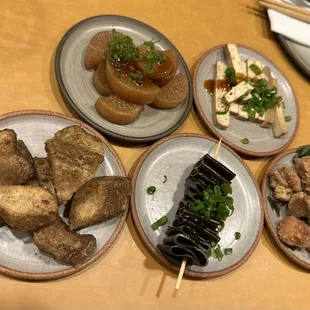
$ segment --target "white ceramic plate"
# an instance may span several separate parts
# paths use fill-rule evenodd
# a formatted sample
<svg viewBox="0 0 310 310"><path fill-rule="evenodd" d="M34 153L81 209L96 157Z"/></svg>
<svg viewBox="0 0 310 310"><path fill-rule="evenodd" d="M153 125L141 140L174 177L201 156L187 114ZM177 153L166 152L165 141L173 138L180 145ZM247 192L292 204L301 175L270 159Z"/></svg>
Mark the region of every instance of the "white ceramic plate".
<svg viewBox="0 0 310 310"><path fill-rule="evenodd" d="M191 75L183 58L174 45L164 36L153 28L139 21L127 17L112 15L102 15L93 17L82 21L71 28L64 36L59 44L56 54L55 65L56 77L61 91L68 103L83 120L100 132L109 137L130 143L146 143L155 141L170 134L183 124L191 109L193 99ZM144 110L139 117L134 123L127 125L119 125L111 123L99 116L95 109L94 105L99 96L92 83L93 70L86 70L84 64L85 54L87 46L92 36L101 31L111 31L113 28L122 33L131 36L135 44L139 45L154 38L161 39L156 45L159 50L173 49L178 56L179 62L178 72L183 72L187 77L189 85L189 90L188 95L184 102L175 108L168 110L163 110L155 109L146 105Z"/></svg>
<svg viewBox="0 0 310 310"><path fill-rule="evenodd" d="M20 233L14 232L6 226L0 228L0 272L16 277L36 280L60 278L74 273L84 268L96 260L106 252L114 242L119 234L126 218L127 212L120 216L99 224L81 230L80 232L92 234L97 238L97 249L96 253L91 260L82 265L77 268L72 267L55 260L50 256L39 251L37 247L33 244L31 233ZM23 140L34 157L35 156L44 157L46 154L44 146L44 142L48 139L53 137L57 131L68 126L78 125L100 138L104 145L104 161L99 167L97 171L97 176L111 175L120 176L125 176L125 170L118 156L115 152L110 144L99 134L87 125L75 119L56 113L44 111L21 111L2 115L0 118L0 130L7 128L15 130L19 139ZM63 206L60 206L60 213L62 216Z"/></svg>
<svg viewBox="0 0 310 310"><path fill-rule="evenodd" d="M296 98L292 89L288 81L281 71L273 63L260 53L242 45L238 45L239 54L243 60L250 59L254 59L259 61L270 69L274 78L278 79L278 87L280 95L282 96L285 104L285 114L292 117L291 121L287 122L288 130L288 134L280 138L275 138L273 134L272 128L265 129L260 127L260 125L252 122L245 122L238 120L232 116L229 127L225 130L219 129L213 125L212 116L212 98L207 92L204 87L204 80L214 79L214 65L219 61L226 62L224 52L224 45L220 45L208 50L201 58L196 67L193 80L195 104L201 118L206 127L218 138L222 137L225 143L237 151L244 154L257 157L274 155L288 146L294 138L298 128L299 119L298 106ZM244 138L249 138L250 144L242 144L241 141Z"/></svg>
<svg viewBox="0 0 310 310"><path fill-rule="evenodd" d="M289 247L284 244L279 238L277 232L277 228L281 220L285 217L287 212L286 208L282 208L280 211L280 216L277 215L276 211L272 210L269 202L267 197L269 196L273 197L273 193L272 189L269 184L269 178L268 176L271 171L278 169L286 165L294 166L293 162L293 158L296 153L296 149L290 149L280 154L272 161L268 167L265 175L262 181L261 188L264 208L265 216L266 223L269 231L273 239L278 246L287 257L299 265L309 270L310 270L310 254L307 250L303 249L299 249L293 250Z"/></svg>
<svg viewBox="0 0 310 310"><path fill-rule="evenodd" d="M213 155L217 144L217 140L194 134L182 134L172 136L161 140L156 143L143 154L134 172L132 190L131 209L135 225L139 234L150 251L166 266L178 271L180 267L167 261L157 249L157 245L165 238L165 231L173 222L178 205L183 197L185 179L189 174L196 162L207 153ZM261 234L263 223L263 215L260 192L252 174L240 157L228 147L222 144L219 154L218 160L234 172L236 176L232 182L233 196L235 203L235 213L225 222L225 227L220 234L221 239L220 244L222 248L233 248L233 254L225 257L220 262L210 257L209 264L205 267L190 266L185 272L186 275L198 278L204 278L218 276L234 270L247 260L254 250ZM168 216L169 222L155 232L150 225L164 215ZM153 184L157 188L154 197L146 193L146 189ZM235 240L234 232L241 232L241 240ZM163 183L165 174L168 182Z"/></svg>

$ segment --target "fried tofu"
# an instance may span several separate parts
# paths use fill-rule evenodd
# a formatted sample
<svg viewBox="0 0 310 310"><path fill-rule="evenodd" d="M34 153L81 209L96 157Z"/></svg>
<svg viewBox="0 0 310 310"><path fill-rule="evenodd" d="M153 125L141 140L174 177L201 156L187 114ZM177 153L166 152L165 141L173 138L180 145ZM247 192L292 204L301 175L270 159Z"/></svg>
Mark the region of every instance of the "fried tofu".
<svg viewBox="0 0 310 310"><path fill-rule="evenodd" d="M126 210L129 202L130 188L130 178L107 176L105 177L98 177L91 180L78 190L73 199L69 217L69 229L72 230L80 229L119 215L122 212Z"/></svg>
<svg viewBox="0 0 310 310"><path fill-rule="evenodd" d="M54 138L47 140L45 144L45 148L48 155L48 160L51 166L51 172L55 188L59 203L65 203L70 200L76 191L95 176L97 169L104 159L103 143L99 138L86 132L85 130L78 126L72 126L63 129L57 132Z"/></svg>
<svg viewBox="0 0 310 310"><path fill-rule="evenodd" d="M32 157L25 144L22 140L17 141L17 135L13 130L9 129L5 129L0 131L0 185L18 185L27 183L34 175L34 169Z"/></svg>
<svg viewBox="0 0 310 310"><path fill-rule="evenodd" d="M0 186L0 214L6 224L10 226L13 230L20 231L33 231L51 224L56 220L56 216L58 213L58 205L54 197L45 189L39 187L16 185L18 186Z"/></svg>
<svg viewBox="0 0 310 310"><path fill-rule="evenodd" d="M95 252L97 247L96 240L94 236L89 234L81 235L75 232L69 231L68 226L58 217L56 221L49 226L34 232L34 242L37 247L42 251L48 253L57 259L61 261L70 265L77 266L83 264L91 258Z"/></svg>
<svg viewBox="0 0 310 310"><path fill-rule="evenodd" d="M34 160L36 174L36 178L38 181L40 187L46 188L57 200L57 196L56 194L52 176L49 162L47 158L43 158L35 157Z"/></svg>
<svg viewBox="0 0 310 310"><path fill-rule="evenodd" d="M293 216L286 216L280 223L277 231L279 237L281 241L291 246L296 246L300 248L310 248L310 228L307 224Z"/></svg>

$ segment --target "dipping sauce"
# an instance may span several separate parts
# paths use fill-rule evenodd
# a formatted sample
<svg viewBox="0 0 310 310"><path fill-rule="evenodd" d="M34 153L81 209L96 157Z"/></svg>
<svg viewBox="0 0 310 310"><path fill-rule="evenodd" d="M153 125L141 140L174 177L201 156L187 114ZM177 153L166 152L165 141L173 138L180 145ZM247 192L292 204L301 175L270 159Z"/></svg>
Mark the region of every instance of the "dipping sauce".
<svg viewBox="0 0 310 310"><path fill-rule="evenodd" d="M228 81L225 80L217 80L216 83L216 87L219 89L224 89L228 91L232 89L233 86L226 82ZM214 90L214 85L215 81L210 79L211 80L205 80L204 83L204 87L209 94L212 95Z"/></svg>

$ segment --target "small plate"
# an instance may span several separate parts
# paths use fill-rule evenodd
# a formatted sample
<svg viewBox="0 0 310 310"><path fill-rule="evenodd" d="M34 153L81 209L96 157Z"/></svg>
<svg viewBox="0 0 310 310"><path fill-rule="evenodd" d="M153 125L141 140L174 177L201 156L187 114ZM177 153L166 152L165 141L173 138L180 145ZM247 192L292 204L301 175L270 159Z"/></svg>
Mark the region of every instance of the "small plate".
<svg viewBox="0 0 310 310"><path fill-rule="evenodd" d="M272 160L268 167L261 184L261 189L266 223L269 231L273 239L277 245L287 257L299 265L306 269L310 270L310 253L304 249L300 250L293 250L286 246L279 238L277 233L277 229L278 225L282 219L286 216L286 209L282 208L280 211L280 216L277 216L276 212L272 209L268 200L267 197L273 195L272 189L269 184L269 180L268 176L271 171L277 169L286 165L293 166L293 158L296 153L296 149L291 149L281 153L276 157Z"/></svg>
<svg viewBox="0 0 310 310"><path fill-rule="evenodd" d="M195 69L193 82L194 86L194 95L196 107L201 118L205 126L218 138L223 137L223 141L238 152L248 155L257 157L270 156L275 154L286 148L290 144L297 132L299 121L298 104L294 93L288 81L280 70L268 59L258 52L243 45L237 45L242 59L254 59L259 61L271 69L273 77L277 79L279 92L283 98L285 105L285 114L291 116L292 120L287 123L288 129L288 134L280 138L274 138L272 129L261 128L260 125L250 122L245 122L238 120L234 117L231 117L230 126L225 130L219 129L213 125L212 114L212 98L207 92L204 87L204 81L210 79L214 79L214 66L218 60L226 63L224 52L225 45L221 45L208 50L200 59ZM244 138L249 138L250 144L242 144L241 141Z"/></svg>
<svg viewBox="0 0 310 310"><path fill-rule="evenodd" d="M75 273L86 267L100 258L112 245L121 231L126 219L127 211L120 216L99 224L80 230L82 234L93 234L97 240L97 250L94 256L88 261L79 267L75 268L57 261L47 254L41 253L34 244L32 240L31 234L27 233L14 232L6 226L0 228L0 272L14 277L33 280L47 280L61 278ZM35 110L33 111L21 111L5 114L0 117L0 130L7 128L14 129L19 139L23 140L29 149L33 156L45 157L46 155L44 142L48 139L53 137L57 131L68 126L79 125L102 140L104 147L104 162L99 166L96 176L112 175L119 176L126 176L124 168L118 156L111 145L97 132L87 125L73 118L57 113L46 111ZM60 206L60 215L63 210L63 206Z"/></svg>
<svg viewBox="0 0 310 310"><path fill-rule="evenodd" d="M183 58L174 45L163 35L153 28L139 21L127 17L112 15L103 15L89 18L80 22L71 28L64 36L60 42L56 52L55 65L56 76L60 90L68 103L83 120L98 131L111 138L130 143L146 143L153 142L170 134L180 127L187 117L192 107L193 96L191 75ZM84 64L85 52L90 39L97 33L101 31L109 31L113 28L131 37L137 45L141 44L145 41L149 41L154 38L159 38L160 40L156 45L160 50L173 49L178 56L179 62L178 72L182 72L187 76L189 87L189 91L185 102L173 109L167 110L153 109L147 105L139 117L134 123L127 125L119 125L111 123L101 117L96 111L94 106L97 99L100 96L92 85L92 76L94 71L86 70Z"/></svg>
<svg viewBox="0 0 310 310"><path fill-rule="evenodd" d="M291 59L296 66L300 69L307 78L310 79L310 47L305 46L297 43L281 35L277 35L277 37L282 47Z"/></svg>
<svg viewBox="0 0 310 310"><path fill-rule="evenodd" d="M177 272L179 271L179 266L171 263L157 250L157 244L161 242L165 236L165 231L173 222L179 202L183 198L185 178L188 176L194 165L204 154L209 153L213 155L218 141L196 134L179 134L158 141L143 154L134 172L132 180L131 210L135 226L146 246L161 263ZM218 160L237 174L232 183L233 195L235 202L235 213L225 222L225 226L220 235L221 239L220 244L222 248L233 248L233 254L225 257L220 262L213 258L209 259L209 264L205 267L190 266L185 271L185 275L197 278L208 278L223 275L239 267L248 259L255 249L261 234L263 223L263 214L260 191L252 174L246 165L236 153L226 146L222 144L219 154ZM153 223L166 214L169 220L167 224L155 231L152 230L151 225ZM157 188L154 196L146 194L146 189L153 184ZM241 232L241 240L235 240L234 232ZM168 180L163 184L165 174Z"/></svg>

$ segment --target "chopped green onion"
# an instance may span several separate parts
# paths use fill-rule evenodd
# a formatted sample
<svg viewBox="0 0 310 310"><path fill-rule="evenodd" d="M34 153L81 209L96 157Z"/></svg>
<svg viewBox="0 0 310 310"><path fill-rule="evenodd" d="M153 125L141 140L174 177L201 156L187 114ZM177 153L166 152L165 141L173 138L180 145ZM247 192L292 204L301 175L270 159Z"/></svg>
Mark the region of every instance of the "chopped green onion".
<svg viewBox="0 0 310 310"><path fill-rule="evenodd" d="M156 187L155 186L152 186L148 187L146 191L147 191L147 193L151 195L155 193L156 191Z"/></svg>
<svg viewBox="0 0 310 310"><path fill-rule="evenodd" d="M232 194L232 189L231 185L227 183L224 183L220 185L221 189L224 193L225 195Z"/></svg>
<svg viewBox="0 0 310 310"><path fill-rule="evenodd" d="M227 248L225 249L224 250L224 254L227 255L231 255L232 253L232 248Z"/></svg>
<svg viewBox="0 0 310 310"><path fill-rule="evenodd" d="M236 78L236 72L234 68L232 68L228 67L225 72L225 78L227 82L231 84L235 84L237 83Z"/></svg>
<svg viewBox="0 0 310 310"><path fill-rule="evenodd" d="M151 225L151 226L154 231L158 229L158 228L162 226L168 222L168 219L166 215L162 217Z"/></svg>
<svg viewBox="0 0 310 310"><path fill-rule="evenodd" d="M216 114L219 115L224 115L228 113L229 111L230 106L228 104L227 106L226 104L225 109L224 111L216 111Z"/></svg>
<svg viewBox="0 0 310 310"><path fill-rule="evenodd" d="M244 137L241 141L242 144L249 144L249 139L245 138Z"/></svg>
<svg viewBox="0 0 310 310"><path fill-rule="evenodd" d="M239 232L235 232L235 239L238 240L241 238L241 233Z"/></svg>
<svg viewBox="0 0 310 310"><path fill-rule="evenodd" d="M224 256L219 245L216 245L218 246L214 248L214 253L216 258L220 261L221 261Z"/></svg>
<svg viewBox="0 0 310 310"><path fill-rule="evenodd" d="M256 65L255 64L251 64L250 67L251 71L256 75L258 75L262 73L261 69Z"/></svg>
<svg viewBox="0 0 310 310"><path fill-rule="evenodd" d="M292 119L292 117L290 116L285 116L285 120L286 122L290 122Z"/></svg>

